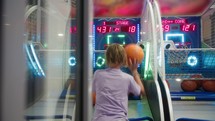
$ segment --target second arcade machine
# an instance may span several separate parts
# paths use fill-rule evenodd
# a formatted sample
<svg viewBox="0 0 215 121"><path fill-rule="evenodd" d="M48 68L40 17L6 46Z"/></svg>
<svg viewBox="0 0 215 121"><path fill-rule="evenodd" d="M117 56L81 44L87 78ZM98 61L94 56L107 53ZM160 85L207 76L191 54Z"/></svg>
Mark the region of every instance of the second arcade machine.
<svg viewBox="0 0 215 121"><path fill-rule="evenodd" d="M206 31L212 30L213 21L212 8L210 8L209 13L201 14L197 16L184 16L170 17L170 16L162 18L164 40L166 41L165 48L165 64L166 80L168 81L173 105L172 106L175 119L179 121L181 120L185 121L192 120L215 120L214 113L215 109L214 105L215 97L215 79L214 75L215 71L214 60L214 49L212 46L208 46L205 48L204 38L208 38L209 33ZM211 36L213 35L213 31L210 32ZM209 23L212 25L206 27ZM207 35L202 33L208 33ZM210 6L212 2L208 5ZM212 39L209 41L213 41Z"/></svg>

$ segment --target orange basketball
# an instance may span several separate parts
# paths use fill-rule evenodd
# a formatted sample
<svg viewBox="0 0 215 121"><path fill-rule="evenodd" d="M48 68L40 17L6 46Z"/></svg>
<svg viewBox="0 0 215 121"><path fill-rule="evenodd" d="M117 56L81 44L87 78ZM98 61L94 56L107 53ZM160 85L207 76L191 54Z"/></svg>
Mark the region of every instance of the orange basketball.
<svg viewBox="0 0 215 121"><path fill-rule="evenodd" d="M125 50L127 54L127 57L133 59L131 60L137 59L137 62L140 64L142 61L144 57L144 53L143 50L139 45L135 44L129 44L125 46Z"/></svg>
<svg viewBox="0 0 215 121"><path fill-rule="evenodd" d="M188 92L192 92L196 90L197 88L197 83L193 80L183 80L181 84L181 86L182 90Z"/></svg>
<svg viewBox="0 0 215 121"><path fill-rule="evenodd" d="M206 91L211 92L215 92L215 80L204 80L202 84L203 89Z"/></svg>

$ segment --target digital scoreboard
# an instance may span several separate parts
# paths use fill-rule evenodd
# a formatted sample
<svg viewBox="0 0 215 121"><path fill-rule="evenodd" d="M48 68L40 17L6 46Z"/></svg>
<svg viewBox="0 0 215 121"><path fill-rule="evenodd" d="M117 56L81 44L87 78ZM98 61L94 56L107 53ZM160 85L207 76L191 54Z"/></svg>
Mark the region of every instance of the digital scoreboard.
<svg viewBox="0 0 215 121"><path fill-rule="evenodd" d="M194 31L192 32L196 31L197 25L194 23L190 23L190 25L187 21L187 19L180 19L166 20L166 19L162 21L162 28L164 32L170 32L170 29L174 31L175 30L179 30L183 32L187 32ZM175 25L170 25L173 24Z"/></svg>
<svg viewBox="0 0 215 121"><path fill-rule="evenodd" d="M98 19L94 19L93 32L94 37L93 41L94 49L94 55L93 59L94 65L94 69L105 68L105 61L104 52L105 50L110 44L115 43L122 44L120 45L124 46L130 43L136 43L139 41L140 37L139 38L140 28L140 18L100 18Z"/></svg>
<svg viewBox="0 0 215 121"><path fill-rule="evenodd" d="M138 28L134 25L130 25L130 21L126 20L118 20L109 22L107 21L103 21L103 22L101 26L97 26L96 29L96 30L98 33L102 33L106 34L104 33L115 32L123 32L134 33L136 32L136 28Z"/></svg>
<svg viewBox="0 0 215 121"><path fill-rule="evenodd" d="M131 43L135 43L139 41L140 23L140 19L138 18L108 18L106 19L94 19L94 41L96 43L95 46L95 50L105 50L108 45L112 43L118 43L124 45Z"/></svg>
<svg viewBox="0 0 215 121"><path fill-rule="evenodd" d="M172 40L175 44L177 48L187 47L190 48L200 48L201 46L201 30L200 21L200 17L162 17L162 31L163 29L164 40Z"/></svg>

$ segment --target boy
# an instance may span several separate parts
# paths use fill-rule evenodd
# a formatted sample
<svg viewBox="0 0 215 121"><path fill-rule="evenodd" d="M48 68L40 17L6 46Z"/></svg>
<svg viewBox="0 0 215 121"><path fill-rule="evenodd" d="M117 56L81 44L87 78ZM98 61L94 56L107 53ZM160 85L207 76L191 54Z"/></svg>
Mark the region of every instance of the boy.
<svg viewBox="0 0 215 121"><path fill-rule="evenodd" d="M135 95L145 94L144 93L144 88L139 76L137 69L138 65L137 60L133 59L135 60L128 59L128 66L133 76L121 71L120 69L121 67L126 65L127 61L127 58L126 53L124 49L121 45L117 44L112 44L107 48L106 53L106 60L108 68L107 69L99 70L95 71L94 75L93 86L92 88L94 97L96 94L96 102L94 99L95 105L95 109L93 119L93 121L126 121L128 120L127 116L128 108L128 94L131 93Z"/></svg>

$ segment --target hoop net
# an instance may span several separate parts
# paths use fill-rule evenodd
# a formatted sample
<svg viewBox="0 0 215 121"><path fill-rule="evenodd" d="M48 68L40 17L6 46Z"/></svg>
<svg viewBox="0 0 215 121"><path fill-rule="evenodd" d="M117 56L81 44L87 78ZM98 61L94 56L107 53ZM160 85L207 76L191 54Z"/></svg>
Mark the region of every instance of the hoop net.
<svg viewBox="0 0 215 121"><path fill-rule="evenodd" d="M189 53L189 50L183 49L180 49L176 50L165 50L165 56L168 64L172 67L179 67L183 64L187 62L187 58Z"/></svg>

